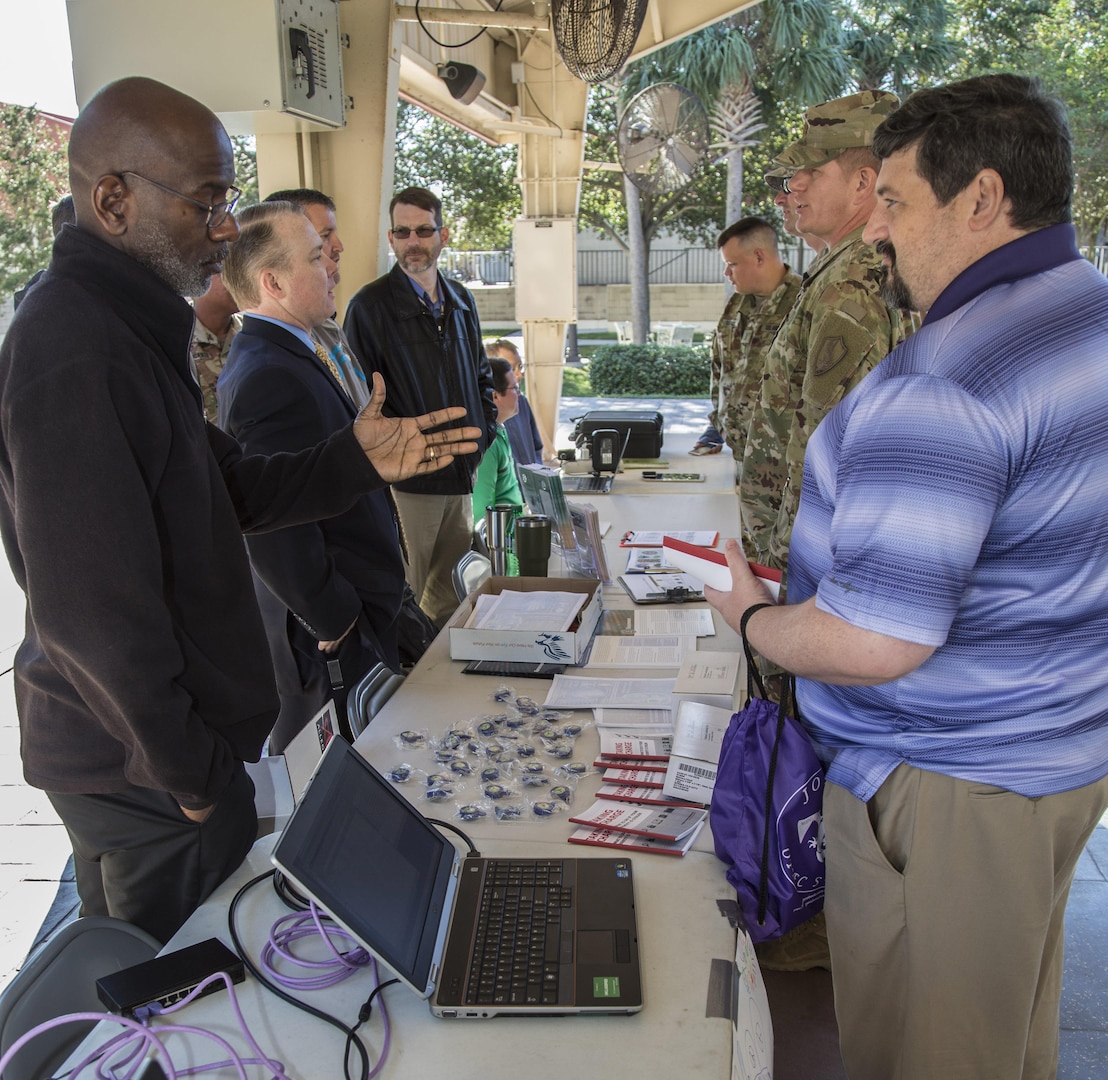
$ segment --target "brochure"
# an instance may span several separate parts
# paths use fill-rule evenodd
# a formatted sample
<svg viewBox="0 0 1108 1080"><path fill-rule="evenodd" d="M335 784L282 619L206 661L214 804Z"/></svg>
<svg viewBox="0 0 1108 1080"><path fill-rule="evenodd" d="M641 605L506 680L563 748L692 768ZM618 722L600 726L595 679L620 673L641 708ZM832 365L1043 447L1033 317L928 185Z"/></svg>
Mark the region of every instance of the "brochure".
<svg viewBox="0 0 1108 1080"><path fill-rule="evenodd" d="M605 784L600 785L596 793L597 799L605 799L613 801L633 803L638 805L700 807L701 803L684 799L670 798L657 788L624 784Z"/></svg>
<svg viewBox="0 0 1108 1080"><path fill-rule="evenodd" d="M655 771L656 766L649 764L644 767L625 768L604 766L604 770L601 777L603 784L629 785L657 789L662 789L664 781L660 771Z"/></svg>
<svg viewBox="0 0 1108 1080"><path fill-rule="evenodd" d="M670 841L680 840L706 819L707 811L702 808L682 806L655 807L615 804L601 800L585 810L572 815L569 819L573 823L614 830Z"/></svg>
<svg viewBox="0 0 1108 1080"><path fill-rule="evenodd" d="M623 760L635 759L650 760L665 760L670 756L672 745L672 734L659 732L649 729L612 729L604 728L599 730L601 759L617 758Z"/></svg>
<svg viewBox="0 0 1108 1080"><path fill-rule="evenodd" d="M580 828L568 837L568 843L592 845L621 849L627 851L654 853L681 857L692 847L703 825L702 823L680 841L672 842L604 828Z"/></svg>

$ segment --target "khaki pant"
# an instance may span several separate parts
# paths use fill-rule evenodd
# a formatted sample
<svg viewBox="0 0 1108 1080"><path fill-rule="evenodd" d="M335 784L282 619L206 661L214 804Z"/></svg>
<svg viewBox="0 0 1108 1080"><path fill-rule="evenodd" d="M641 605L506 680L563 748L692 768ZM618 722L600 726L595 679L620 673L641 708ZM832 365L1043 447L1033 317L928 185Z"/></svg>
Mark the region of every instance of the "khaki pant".
<svg viewBox="0 0 1108 1080"><path fill-rule="evenodd" d="M1108 778L1081 789L1037 799L900 765L866 805L837 785L827 784L824 801L828 875L825 907L842 1056L849 1080L1050 1080L1056 1075L1065 905L1078 859L1108 802Z"/></svg>
<svg viewBox="0 0 1108 1080"><path fill-rule="evenodd" d="M450 618L459 603L452 581L452 569L472 545L472 500L470 495L439 495L406 493L393 489L393 493L403 532L408 558L407 579L422 609L440 627Z"/></svg>

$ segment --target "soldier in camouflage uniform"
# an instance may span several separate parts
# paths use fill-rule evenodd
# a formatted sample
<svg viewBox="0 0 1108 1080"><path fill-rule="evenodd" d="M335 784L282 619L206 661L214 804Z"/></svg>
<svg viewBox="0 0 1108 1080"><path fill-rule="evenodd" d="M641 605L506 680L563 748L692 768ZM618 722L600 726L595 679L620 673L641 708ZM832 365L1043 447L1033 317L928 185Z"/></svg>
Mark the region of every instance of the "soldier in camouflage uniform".
<svg viewBox="0 0 1108 1080"><path fill-rule="evenodd" d="M761 396L755 408L745 449L740 492L741 514L747 546L757 561L785 570L791 529L799 499L804 453L809 435L828 411L919 323L917 315L888 308L881 294L881 257L861 239L863 228L875 204L874 186L880 165L869 150L874 130L897 105L896 96L878 91L863 91L807 110L804 135L774 160L775 167L794 170L785 182L797 211L796 229L829 245L805 274L798 299L767 354Z"/></svg>
<svg viewBox="0 0 1108 1080"><path fill-rule="evenodd" d="M205 418L213 424L217 422L218 413L216 391L216 383L226 361L232 342L242 325L237 303L224 286L220 274L213 274L207 292L193 301L195 316L193 334L190 346L190 358L194 375L201 388Z"/></svg>
<svg viewBox="0 0 1108 1080"><path fill-rule="evenodd" d="M722 231L717 242L725 265L724 274L736 290L728 301L713 339L711 358L711 411L708 417L735 455L737 477L741 468L751 415L760 394L765 355L780 325L791 309L800 287L800 278L781 260L773 227L758 217L744 218Z"/></svg>

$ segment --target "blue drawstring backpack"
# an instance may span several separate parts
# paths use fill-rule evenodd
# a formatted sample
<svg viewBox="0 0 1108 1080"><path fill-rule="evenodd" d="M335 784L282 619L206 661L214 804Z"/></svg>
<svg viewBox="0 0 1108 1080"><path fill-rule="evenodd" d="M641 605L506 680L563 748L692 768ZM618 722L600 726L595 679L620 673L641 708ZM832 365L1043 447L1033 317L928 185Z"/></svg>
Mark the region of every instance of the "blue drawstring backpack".
<svg viewBox="0 0 1108 1080"><path fill-rule="evenodd" d="M822 798L824 771L801 724L788 714L790 699L795 705L795 681L786 675L780 706L767 699L763 682L744 631L748 692L746 705L732 717L722 743L709 820L717 856L728 865L727 879L735 888L749 934L755 943L780 936L822 911L825 885Z"/></svg>

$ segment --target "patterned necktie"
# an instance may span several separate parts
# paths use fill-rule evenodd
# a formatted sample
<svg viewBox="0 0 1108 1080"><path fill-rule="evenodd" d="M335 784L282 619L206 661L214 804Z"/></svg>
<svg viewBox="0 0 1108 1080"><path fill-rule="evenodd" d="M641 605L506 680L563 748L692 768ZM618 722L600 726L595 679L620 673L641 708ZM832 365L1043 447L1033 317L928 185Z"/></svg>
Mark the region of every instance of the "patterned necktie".
<svg viewBox="0 0 1108 1080"><path fill-rule="evenodd" d="M317 342L313 342L315 354L330 372L339 386L345 393L346 389L338 368L334 361L324 348Z"/></svg>

